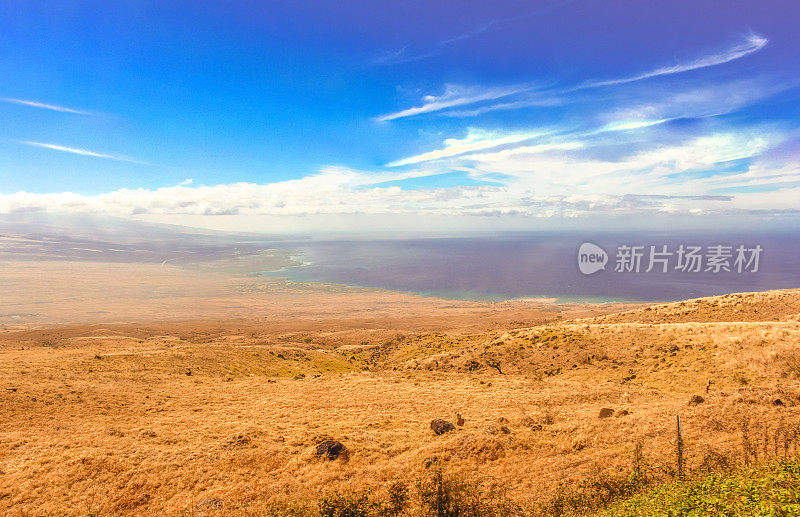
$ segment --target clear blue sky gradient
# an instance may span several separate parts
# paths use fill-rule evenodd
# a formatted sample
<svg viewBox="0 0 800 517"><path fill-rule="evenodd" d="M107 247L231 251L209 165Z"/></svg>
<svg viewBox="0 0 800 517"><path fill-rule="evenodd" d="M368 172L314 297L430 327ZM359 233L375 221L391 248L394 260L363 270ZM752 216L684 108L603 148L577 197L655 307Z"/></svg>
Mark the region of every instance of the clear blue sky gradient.
<svg viewBox="0 0 800 517"><path fill-rule="evenodd" d="M370 171L397 170L387 164L442 147L446 138L463 138L471 127L508 132L559 126L592 131L599 105L613 107L693 82L704 85L756 78L786 86L716 117L727 127L780 127L784 136L779 153L795 155L800 118L800 91L792 85L800 76L800 3L788 0L766 2L705 0L652 2L638 0L514 1L349 1L224 2L48 1L0 1L0 97L71 108L84 114L0 101L0 193L69 191L89 195L125 188L160 188L193 178L193 185L247 182L263 184L304 177L330 165ZM441 96L448 84L488 89L518 87L561 91L570 101L468 114L436 112L382 121L379 117L423 104L426 95ZM725 63L638 81L636 87L594 93L605 88L574 89L588 83L634 76L727 49L754 34L769 39L763 49ZM452 171L445 175L398 181L402 189L495 183ZM712 123L702 111L669 122L668 136L691 134ZM31 145L24 142L45 143L123 158L111 159ZM746 166L747 160L719 165L730 168Z"/></svg>

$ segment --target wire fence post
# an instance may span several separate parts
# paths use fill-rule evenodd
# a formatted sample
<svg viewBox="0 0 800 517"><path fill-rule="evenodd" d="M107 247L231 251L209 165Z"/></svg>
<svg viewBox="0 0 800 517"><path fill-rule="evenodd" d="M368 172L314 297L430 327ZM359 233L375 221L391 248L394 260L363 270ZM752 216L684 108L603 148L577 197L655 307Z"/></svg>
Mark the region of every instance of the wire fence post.
<svg viewBox="0 0 800 517"><path fill-rule="evenodd" d="M684 445L682 437L681 423L681 419L680 415L677 415L676 440L677 463L678 465L678 475L681 480L684 476Z"/></svg>

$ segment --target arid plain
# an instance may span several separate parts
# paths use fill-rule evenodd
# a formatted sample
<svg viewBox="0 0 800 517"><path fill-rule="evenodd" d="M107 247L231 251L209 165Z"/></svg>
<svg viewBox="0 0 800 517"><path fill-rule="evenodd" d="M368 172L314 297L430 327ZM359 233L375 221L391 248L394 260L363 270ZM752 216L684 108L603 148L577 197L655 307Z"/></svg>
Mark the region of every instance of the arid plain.
<svg viewBox="0 0 800 517"><path fill-rule="evenodd" d="M368 488L379 495L395 482L408 483L433 467L478 477L514 501L533 507L595 472L627 469L638 443L649 464L670 468L674 461L676 415L681 415L688 470L712 459L748 460L795 448L800 398L800 291L790 290L727 296L651 306L626 305L556 304L544 299L494 303L453 301L378 290L296 283L279 278L246 276L207 266L92 260L39 260L4 257L0 273L0 514L14 515L270 515L275 504L310 505L332 491ZM332 461L318 456L315 448L325 440L341 441L349 453ZM456 429L436 436L429 424L436 418L454 423ZM742 429L752 435L743 449Z"/></svg>

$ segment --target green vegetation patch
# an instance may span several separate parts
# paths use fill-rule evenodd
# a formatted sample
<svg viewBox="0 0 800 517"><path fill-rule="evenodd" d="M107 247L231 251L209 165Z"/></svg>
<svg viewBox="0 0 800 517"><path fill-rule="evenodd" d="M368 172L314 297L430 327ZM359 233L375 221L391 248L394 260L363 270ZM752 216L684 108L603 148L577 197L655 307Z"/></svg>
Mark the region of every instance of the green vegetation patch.
<svg viewBox="0 0 800 517"><path fill-rule="evenodd" d="M620 503L596 515L621 516L694 516L717 515L746 516L787 516L800 515L800 459L794 458L759 468L746 468L728 472L711 474L698 479L666 484Z"/></svg>

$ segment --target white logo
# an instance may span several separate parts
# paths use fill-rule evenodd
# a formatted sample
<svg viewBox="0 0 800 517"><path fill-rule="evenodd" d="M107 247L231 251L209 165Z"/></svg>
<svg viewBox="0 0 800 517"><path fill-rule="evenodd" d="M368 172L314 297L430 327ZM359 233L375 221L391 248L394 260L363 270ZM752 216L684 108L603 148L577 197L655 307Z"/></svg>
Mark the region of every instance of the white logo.
<svg viewBox="0 0 800 517"><path fill-rule="evenodd" d="M603 249L596 245L588 242L582 244L578 251L578 264L580 272L585 275L590 275L604 269L608 261L608 255Z"/></svg>

